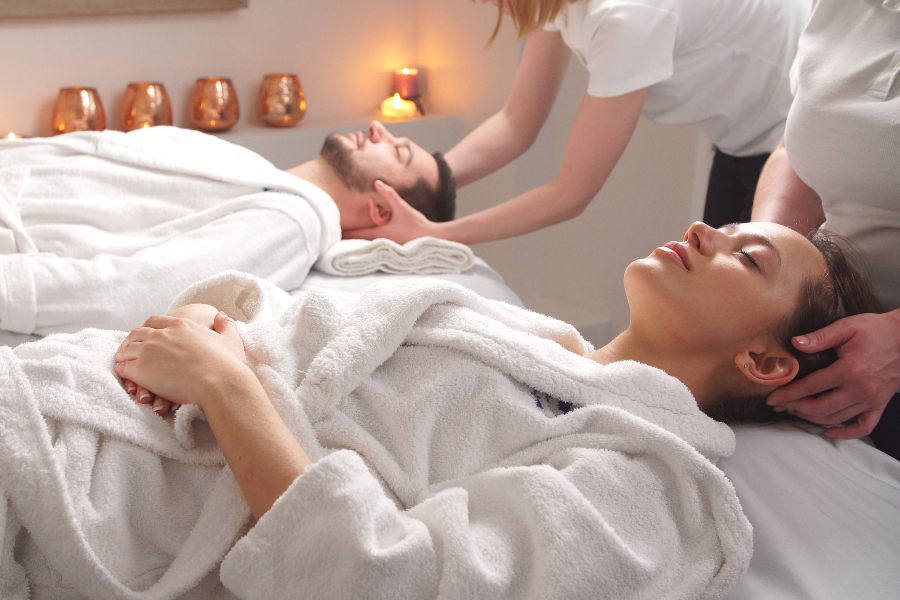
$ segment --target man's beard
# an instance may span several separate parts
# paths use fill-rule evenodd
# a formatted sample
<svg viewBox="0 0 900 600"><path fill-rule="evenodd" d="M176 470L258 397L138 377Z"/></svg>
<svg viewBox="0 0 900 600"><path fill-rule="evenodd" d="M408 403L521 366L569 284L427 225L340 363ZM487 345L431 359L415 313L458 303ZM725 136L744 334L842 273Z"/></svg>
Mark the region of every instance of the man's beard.
<svg viewBox="0 0 900 600"><path fill-rule="evenodd" d="M352 149L348 148L343 142L340 134L333 133L328 135L323 144L320 155L332 169L337 177L348 187L353 190L364 193L370 191L374 182L373 178L366 174L360 166L355 163L351 155Z"/></svg>

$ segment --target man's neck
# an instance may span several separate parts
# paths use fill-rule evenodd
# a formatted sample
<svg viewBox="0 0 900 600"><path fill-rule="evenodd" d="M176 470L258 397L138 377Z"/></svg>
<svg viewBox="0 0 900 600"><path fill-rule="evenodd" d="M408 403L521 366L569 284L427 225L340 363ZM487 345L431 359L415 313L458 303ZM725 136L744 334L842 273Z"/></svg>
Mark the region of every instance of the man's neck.
<svg viewBox="0 0 900 600"><path fill-rule="evenodd" d="M319 157L300 164L287 170L287 172L316 185L331 196L338 203L349 191L347 187L335 174L332 168Z"/></svg>

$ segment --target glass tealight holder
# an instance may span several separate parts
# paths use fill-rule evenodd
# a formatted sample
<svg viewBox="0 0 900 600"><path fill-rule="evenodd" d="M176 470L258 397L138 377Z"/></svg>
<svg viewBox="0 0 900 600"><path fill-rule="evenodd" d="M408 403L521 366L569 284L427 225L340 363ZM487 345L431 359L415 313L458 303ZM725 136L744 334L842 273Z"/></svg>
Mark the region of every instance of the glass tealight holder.
<svg viewBox="0 0 900 600"><path fill-rule="evenodd" d="M190 108L190 121L197 128L203 131L214 132L226 131L232 127L238 122L240 114L238 99L234 86L230 79L225 77L203 77L196 80L193 90Z"/></svg>
<svg viewBox="0 0 900 600"><path fill-rule="evenodd" d="M260 117L266 124L276 127L288 127L296 125L305 116L307 109L307 103L304 90L298 75L294 74L267 74L263 78L260 86L258 100L258 113Z"/></svg>
<svg viewBox="0 0 900 600"><path fill-rule="evenodd" d="M128 84L123 100L122 109L122 128L126 131L160 125L173 125L173 119L170 101L164 84L156 82L133 82Z"/></svg>
<svg viewBox="0 0 900 600"><path fill-rule="evenodd" d="M96 130L102 130L106 128L106 118L104 109L99 95L95 88L89 87L64 87L59 90L54 107L52 121L52 127L54 134L59 134L77 131Z"/></svg>

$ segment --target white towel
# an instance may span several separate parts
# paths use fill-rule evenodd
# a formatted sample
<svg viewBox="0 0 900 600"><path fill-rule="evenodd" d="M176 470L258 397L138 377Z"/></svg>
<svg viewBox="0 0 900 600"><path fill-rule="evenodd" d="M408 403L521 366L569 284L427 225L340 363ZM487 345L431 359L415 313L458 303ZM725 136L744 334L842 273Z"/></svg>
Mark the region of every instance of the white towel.
<svg viewBox="0 0 900 600"><path fill-rule="evenodd" d="M336 243L321 256L315 265L316 269L329 274L341 276L359 276L381 271L394 274L437 274L458 273L470 269L474 263L474 256L472 250L464 244L432 237L421 237L401 245L389 239L361 240L347 239Z"/></svg>

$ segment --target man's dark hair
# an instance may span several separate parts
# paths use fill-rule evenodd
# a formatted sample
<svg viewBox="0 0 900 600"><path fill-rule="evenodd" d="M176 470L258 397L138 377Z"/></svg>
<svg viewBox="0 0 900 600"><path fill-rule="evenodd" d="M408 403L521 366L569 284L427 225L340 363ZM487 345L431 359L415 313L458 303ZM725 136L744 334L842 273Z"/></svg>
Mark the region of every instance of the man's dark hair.
<svg viewBox="0 0 900 600"><path fill-rule="evenodd" d="M821 277L806 280L802 286L796 310L785 318L775 329L776 340L799 361L798 379L818 370L823 369L837 360L837 352L834 348L815 353L805 353L794 348L791 338L818 330L844 317L864 313L879 312L880 308L869 281L850 242L843 237L819 230L810 233L807 237L823 256L826 264L826 273ZM712 417L729 423L748 422L771 422L798 419L785 412L777 413L765 403L771 390L764 393L741 397L722 398L705 411Z"/></svg>
<svg viewBox="0 0 900 600"><path fill-rule="evenodd" d="M437 189L433 190L424 178L420 178L411 186L405 189L395 188L398 194L409 204L433 222L442 222L452 220L455 215L456 183L451 169L444 157L439 151L432 154L436 162L439 176Z"/></svg>

